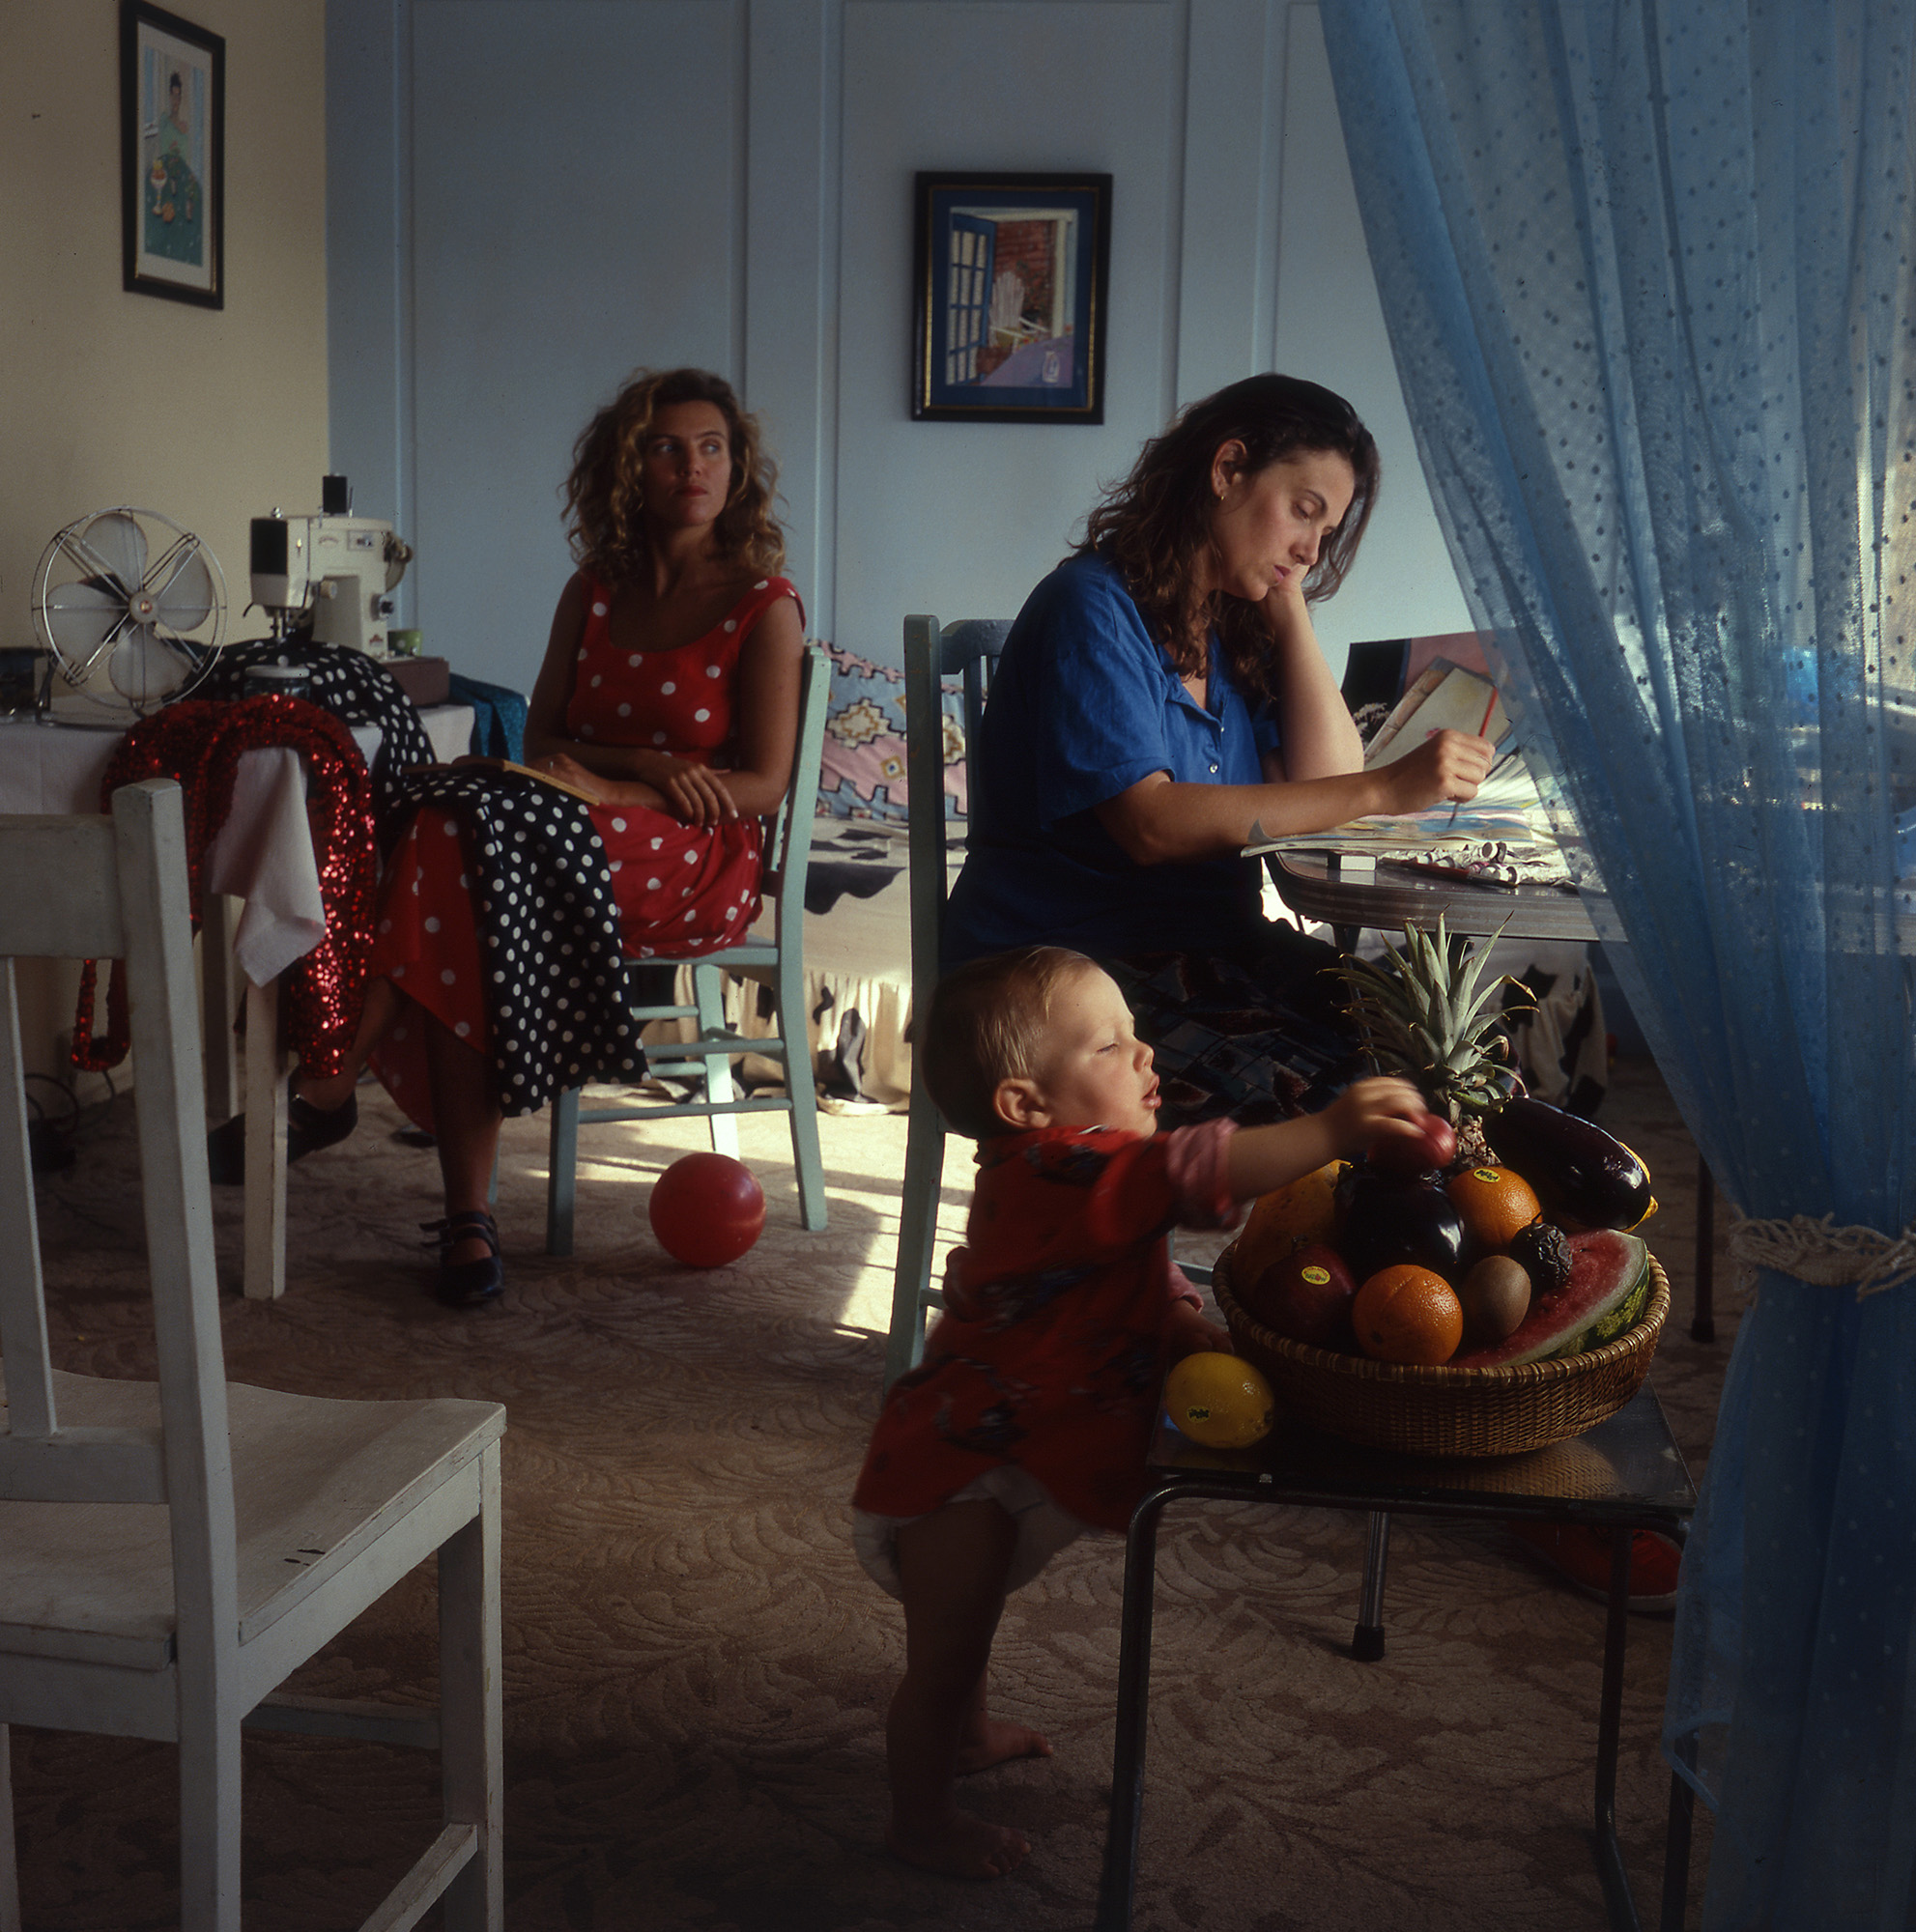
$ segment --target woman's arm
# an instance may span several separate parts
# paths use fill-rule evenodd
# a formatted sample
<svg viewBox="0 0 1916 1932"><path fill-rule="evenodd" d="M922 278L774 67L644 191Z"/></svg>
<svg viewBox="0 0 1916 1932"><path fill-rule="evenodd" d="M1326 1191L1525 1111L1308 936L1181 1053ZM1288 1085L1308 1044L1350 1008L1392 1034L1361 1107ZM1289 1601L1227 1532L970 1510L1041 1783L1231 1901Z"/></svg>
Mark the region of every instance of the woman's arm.
<svg viewBox="0 0 1916 1932"><path fill-rule="evenodd" d="M1362 744L1317 639L1299 577L1272 591L1261 611L1272 632L1276 679L1275 706L1281 733L1281 752L1266 759L1266 775L1275 780L1309 781L1355 773L1362 769Z"/></svg>
<svg viewBox="0 0 1916 1932"><path fill-rule="evenodd" d="M733 678L738 765L724 772L652 749L584 744L548 736L535 752L529 723L528 759L591 793L599 803L640 805L665 810L686 823L702 825L773 811L786 794L794 753L803 634L795 600L785 596L765 611L741 643Z"/></svg>
<svg viewBox="0 0 1916 1932"><path fill-rule="evenodd" d="M785 597L765 611L742 643L734 675L740 766L724 774L645 747L595 744L572 738L563 731L589 593L583 572L569 580L556 611L547 650L529 702L524 759L590 792L602 803L634 804L665 810L691 824L770 812L784 796L793 754L803 638L795 601Z"/></svg>
<svg viewBox="0 0 1916 1932"><path fill-rule="evenodd" d="M1133 863L1145 866L1230 856L1248 841L1254 820L1267 835L1279 836L1327 831L1358 816L1415 811L1446 799L1472 799L1488 769L1493 750L1487 741L1446 729L1402 759L1373 770L1254 785L1220 785L1173 781L1167 772L1156 772L1093 809L1105 830Z"/></svg>
<svg viewBox="0 0 1916 1932"><path fill-rule="evenodd" d="M765 611L741 645L736 672L736 765L719 776L739 816L760 816L774 811L787 791L795 753L804 639L797 601L786 595Z"/></svg>
<svg viewBox="0 0 1916 1932"><path fill-rule="evenodd" d="M566 737L561 726L571 695L574 669L586 617L587 586L584 572L576 572L564 587L555 612L548 643L529 702L524 738L525 760L531 765L559 752L578 753L588 749Z"/></svg>
<svg viewBox="0 0 1916 1932"><path fill-rule="evenodd" d="M644 753L638 748L587 744L566 735L563 726L572 693L575 668L586 619L589 588L584 572L576 572L566 584L556 609L547 648L529 701L524 739L524 761L529 766L553 772L611 802L614 789L597 781L636 781ZM650 785L629 783L617 789L619 801L665 808L664 793Z"/></svg>

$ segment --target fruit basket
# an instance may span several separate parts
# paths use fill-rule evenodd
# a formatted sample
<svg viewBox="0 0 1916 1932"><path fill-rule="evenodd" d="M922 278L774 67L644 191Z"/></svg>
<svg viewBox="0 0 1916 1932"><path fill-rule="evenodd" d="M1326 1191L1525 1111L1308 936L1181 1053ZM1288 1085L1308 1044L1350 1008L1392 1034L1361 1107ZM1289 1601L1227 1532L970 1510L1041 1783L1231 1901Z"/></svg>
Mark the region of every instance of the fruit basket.
<svg viewBox="0 0 1916 1932"><path fill-rule="evenodd" d="M1521 1454L1580 1435L1621 1408L1636 1394L1647 1372L1670 1304L1669 1281L1652 1255L1652 1293L1643 1318L1616 1340L1568 1358L1488 1368L1400 1366L1297 1343L1274 1334L1242 1308L1231 1290L1231 1249L1223 1251L1214 1268L1213 1290L1238 1351L1263 1371L1280 1404L1304 1424L1343 1439L1415 1455L1486 1458Z"/></svg>

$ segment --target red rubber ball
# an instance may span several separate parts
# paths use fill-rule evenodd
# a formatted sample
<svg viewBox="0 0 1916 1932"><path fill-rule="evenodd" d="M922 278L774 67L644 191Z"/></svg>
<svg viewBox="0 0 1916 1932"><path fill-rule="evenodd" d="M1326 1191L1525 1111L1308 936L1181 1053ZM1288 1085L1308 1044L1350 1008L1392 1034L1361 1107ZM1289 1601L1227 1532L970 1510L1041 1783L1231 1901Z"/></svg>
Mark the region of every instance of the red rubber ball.
<svg viewBox="0 0 1916 1932"><path fill-rule="evenodd" d="M684 1155L666 1169L655 1185L648 1204L649 1222L659 1241L673 1258L689 1265L703 1268L722 1266L749 1252L762 1231L766 1203L759 1183L740 1161L712 1151Z"/></svg>

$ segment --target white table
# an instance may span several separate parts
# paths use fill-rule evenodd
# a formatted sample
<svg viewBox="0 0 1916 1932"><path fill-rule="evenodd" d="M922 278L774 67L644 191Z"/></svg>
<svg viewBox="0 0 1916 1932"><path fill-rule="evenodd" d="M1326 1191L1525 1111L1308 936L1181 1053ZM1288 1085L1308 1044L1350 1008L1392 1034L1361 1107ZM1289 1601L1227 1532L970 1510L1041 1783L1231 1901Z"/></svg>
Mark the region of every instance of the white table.
<svg viewBox="0 0 1916 1932"><path fill-rule="evenodd" d="M328 928L305 809L305 780L299 753L288 747L247 751L240 760L231 807L207 857L203 1000L209 1114L225 1120L243 1105L247 1120L243 1292L252 1298L273 1298L284 1292L286 1068L278 1038L277 975L319 945ZM0 814L97 813L101 779L125 733L120 729L0 720ZM421 711L436 758L446 762L469 750L474 713L469 705L442 705ZM241 998L247 1004L243 1067L235 1064L232 1023ZM369 763L382 739L376 724L349 727Z"/></svg>

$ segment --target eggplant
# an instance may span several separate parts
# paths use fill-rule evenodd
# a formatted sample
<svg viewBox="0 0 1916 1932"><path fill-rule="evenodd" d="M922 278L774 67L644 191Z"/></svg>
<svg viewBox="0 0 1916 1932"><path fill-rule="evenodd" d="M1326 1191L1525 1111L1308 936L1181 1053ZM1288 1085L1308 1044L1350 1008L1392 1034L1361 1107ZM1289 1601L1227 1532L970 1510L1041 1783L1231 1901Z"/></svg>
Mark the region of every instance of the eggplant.
<svg viewBox="0 0 1916 1932"><path fill-rule="evenodd" d="M1634 1151L1589 1121L1527 1095L1513 1099L1483 1122L1483 1132L1501 1163L1518 1171L1536 1192L1550 1218L1567 1227L1629 1231L1657 1209L1646 1170Z"/></svg>
<svg viewBox="0 0 1916 1932"><path fill-rule="evenodd" d="M1358 1284L1384 1267L1406 1263L1423 1266L1454 1283L1459 1277L1467 1238L1464 1220L1445 1191L1421 1179L1355 1168L1338 1181L1337 1197L1345 1211L1338 1246Z"/></svg>

